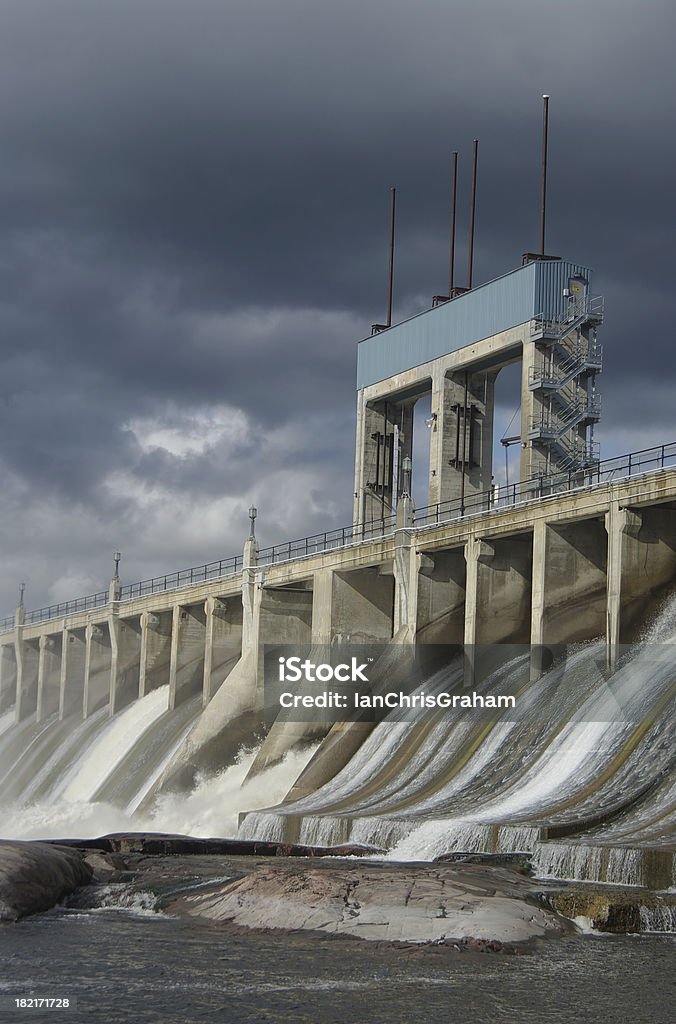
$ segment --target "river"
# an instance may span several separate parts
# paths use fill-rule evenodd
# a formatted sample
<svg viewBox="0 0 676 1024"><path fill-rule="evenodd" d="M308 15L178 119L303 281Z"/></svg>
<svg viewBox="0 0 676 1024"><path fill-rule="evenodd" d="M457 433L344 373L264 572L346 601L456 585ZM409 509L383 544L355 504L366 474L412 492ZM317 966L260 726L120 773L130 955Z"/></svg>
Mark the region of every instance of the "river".
<svg viewBox="0 0 676 1024"><path fill-rule="evenodd" d="M61 1020L156 1022L252 1024L264 1021L288 1024L412 1024L551 1024L616 1024L671 1024L674 1001L674 939L666 936L612 936L574 935L558 941L541 943L534 954L520 956L455 952L446 948L389 947L319 934L261 934L210 926L141 910L70 911L59 909L0 929L0 997L39 996L77 999L77 1011L3 1011L0 1020L6 1024L25 1018L35 1022Z"/></svg>

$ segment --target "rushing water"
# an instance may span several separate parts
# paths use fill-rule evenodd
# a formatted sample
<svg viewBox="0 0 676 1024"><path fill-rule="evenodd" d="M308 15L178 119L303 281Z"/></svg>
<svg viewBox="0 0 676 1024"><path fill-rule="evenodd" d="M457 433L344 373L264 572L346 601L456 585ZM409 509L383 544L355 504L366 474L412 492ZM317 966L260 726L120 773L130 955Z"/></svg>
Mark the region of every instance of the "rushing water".
<svg viewBox="0 0 676 1024"><path fill-rule="evenodd" d="M13 726L9 713L0 717L0 785L3 835L8 838L44 838L133 829L227 836L236 834L238 813L251 810L239 833L245 837L328 845L347 841L373 843L398 860L426 860L450 851L527 851L533 853L536 870L542 876L640 884L642 875L641 848L664 849L673 843L676 822L675 735L673 696L676 673L676 598L668 599L627 660L609 680L604 673L604 644L600 641L581 646L565 662L530 682L528 656L516 655L481 684L485 693L519 692L519 713L489 720L478 710L456 714L445 711L411 723L387 719L376 726L351 759L329 782L302 800L279 806L315 751L309 747L293 748L283 761L256 778L245 781L257 751L242 749L236 761L212 776L199 778L192 792L182 796L164 795L147 811L145 798L202 713L199 696L169 712L167 687L161 687L109 718L104 708L86 720L27 720ZM425 691L462 690L463 666L460 660L425 680ZM541 842L544 828L556 828L556 842Z"/></svg>
<svg viewBox="0 0 676 1024"><path fill-rule="evenodd" d="M362 841L390 850L392 859L425 861L450 851L505 852L519 850L534 853L535 870L544 876L642 884L641 849L673 847L676 812L674 688L676 677L676 597L672 597L611 679L604 677L604 643L589 643L534 682L528 681L528 658L518 657L492 675L485 685L493 694L519 686L519 713L489 722L480 713L451 717L446 712L425 723L406 724L388 719L376 726L349 763L334 778L306 798L248 815L239 833L246 837L288 838L287 822L298 828L301 841L332 842ZM424 686L428 690L458 686L462 665L439 671ZM540 843L544 829L554 826L565 839L556 844Z"/></svg>
<svg viewBox="0 0 676 1024"><path fill-rule="evenodd" d="M516 1024L666 1024L673 1019L673 940L654 936L576 936L540 945L532 956L456 953L446 948L404 949L317 934L260 934L218 929L138 910L54 911L0 930L0 997L35 995L77 998L78 1014L30 1013L31 1021L67 1020L156 1022L252 1024L268 1021L280 1024L345 1024ZM0 1019L9 1022L20 1017L8 1011Z"/></svg>

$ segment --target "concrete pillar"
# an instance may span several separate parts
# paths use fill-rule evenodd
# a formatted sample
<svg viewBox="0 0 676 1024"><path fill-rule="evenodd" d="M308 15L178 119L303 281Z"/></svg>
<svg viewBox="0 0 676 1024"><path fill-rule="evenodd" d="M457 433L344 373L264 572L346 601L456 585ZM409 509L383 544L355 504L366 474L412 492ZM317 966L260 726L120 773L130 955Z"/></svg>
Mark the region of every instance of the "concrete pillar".
<svg viewBox="0 0 676 1024"><path fill-rule="evenodd" d="M62 634L60 676L60 689L59 718L63 719L78 712L82 714L84 703L84 697L86 666L86 651L87 647L85 629L73 630L63 629Z"/></svg>
<svg viewBox="0 0 676 1024"><path fill-rule="evenodd" d="M174 605L172 621L171 654L169 681L169 710L174 708L202 691L204 675L206 617L203 604L188 606Z"/></svg>
<svg viewBox="0 0 676 1024"><path fill-rule="evenodd" d="M83 710L83 718L87 718L100 708L109 704L110 690L111 658L111 644L110 635L107 623L95 624L90 622L86 629L86 647Z"/></svg>
<svg viewBox="0 0 676 1024"><path fill-rule="evenodd" d="M8 710L15 704L17 684L17 664L13 642L0 645L0 714Z"/></svg>
<svg viewBox="0 0 676 1024"><path fill-rule="evenodd" d="M530 677L532 681L538 679L546 667L548 662L543 649L545 642L545 607L547 564L547 553L549 529L544 519L535 522L533 532L533 559L531 593L531 628Z"/></svg>
<svg viewBox="0 0 676 1024"><path fill-rule="evenodd" d="M412 643L415 641L418 610L418 582L420 558L415 546L415 532L411 529L398 529L395 534L393 635L403 641Z"/></svg>
<svg viewBox="0 0 676 1024"><path fill-rule="evenodd" d="M172 612L142 612L140 619L141 638L140 647L139 696L142 697L160 686L168 684L171 658Z"/></svg>
<svg viewBox="0 0 676 1024"><path fill-rule="evenodd" d="M37 705L36 720L41 721L58 711L60 704L60 685L62 636L58 635L44 635L40 637L39 648Z"/></svg>
<svg viewBox="0 0 676 1024"><path fill-rule="evenodd" d="M430 478L429 503L446 502L461 502L464 496L471 509L473 496L490 490L492 479L492 452L494 405L495 371L474 373L460 373L447 377L440 368L435 368L432 395L432 413L436 415L430 437Z"/></svg>
<svg viewBox="0 0 676 1024"><path fill-rule="evenodd" d="M39 662L39 649L38 642L34 640L25 640L23 636L23 625L16 625L15 630L15 647L17 666L17 680L15 714L17 723L37 712L37 705L38 674Z"/></svg>
<svg viewBox="0 0 676 1024"><path fill-rule="evenodd" d="M464 553L466 565L466 589L464 635L464 646L471 646L476 645L479 639L480 564L480 560L486 563L494 557L494 547L480 537L474 535L469 537L465 544Z"/></svg>
<svg viewBox="0 0 676 1024"><path fill-rule="evenodd" d="M238 596L227 600L211 597L207 599L204 606L206 619L203 683L203 706L207 705L215 693L224 682L241 655L242 647L242 601Z"/></svg>
<svg viewBox="0 0 676 1024"><path fill-rule="evenodd" d="M607 548L607 599L606 622L606 658L608 670L614 671L617 665L621 632L623 549L624 534L638 534L641 524L640 516L624 508L620 508L618 502L614 501L610 505L609 511L605 516L605 525L608 537Z"/></svg>
<svg viewBox="0 0 676 1024"><path fill-rule="evenodd" d="M312 601L312 643L319 645L331 645L333 638L333 599L334 573L332 569L322 569L315 572L313 576Z"/></svg>
<svg viewBox="0 0 676 1024"><path fill-rule="evenodd" d="M138 697L140 685L141 633L140 618L128 619L120 619L116 609L109 614L108 622L111 644L110 707L111 717Z"/></svg>

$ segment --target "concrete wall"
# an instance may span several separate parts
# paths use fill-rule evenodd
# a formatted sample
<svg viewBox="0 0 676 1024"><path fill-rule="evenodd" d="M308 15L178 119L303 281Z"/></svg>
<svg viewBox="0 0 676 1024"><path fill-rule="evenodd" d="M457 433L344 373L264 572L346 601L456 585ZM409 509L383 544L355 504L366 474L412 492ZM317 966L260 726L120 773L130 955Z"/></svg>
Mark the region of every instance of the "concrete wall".
<svg viewBox="0 0 676 1024"><path fill-rule="evenodd" d="M423 643L458 644L463 643L465 614L466 564L463 547L450 550L441 550L422 555L418 580L417 641Z"/></svg>
<svg viewBox="0 0 676 1024"><path fill-rule="evenodd" d="M35 638L26 639L23 635L23 627L19 625L16 629L15 646L17 668L16 715L16 720L20 721L37 712L39 658L39 639Z"/></svg>
<svg viewBox="0 0 676 1024"><path fill-rule="evenodd" d="M669 587L676 581L676 506L672 503L655 507L628 507L635 518L635 530L624 530L622 538L622 569L621 586L620 643L631 642L635 637L635 628Z"/></svg>
<svg viewBox="0 0 676 1024"><path fill-rule="evenodd" d="M60 684L60 700L59 713L61 719L76 713L82 714L86 663L86 631L82 629L64 629L62 634Z"/></svg>
<svg viewBox="0 0 676 1024"><path fill-rule="evenodd" d="M206 616L204 605L200 604L189 606L176 605L173 610L169 680L169 709L173 708L203 690L206 626Z"/></svg>
<svg viewBox="0 0 676 1024"><path fill-rule="evenodd" d="M84 681L83 710L83 717L87 718L100 708L109 704L110 696L110 686L112 659L112 649L108 621L99 624L91 623L86 630L85 674Z"/></svg>
<svg viewBox="0 0 676 1024"><path fill-rule="evenodd" d="M139 693L141 697L159 687L168 683L171 658L171 642L173 615L171 611L144 612L140 614L141 637Z"/></svg>
<svg viewBox="0 0 676 1024"><path fill-rule="evenodd" d="M227 599L208 598L205 604L205 647L203 681L203 703L205 707L225 680L241 655L242 649L243 612L241 596Z"/></svg>
<svg viewBox="0 0 676 1024"><path fill-rule="evenodd" d="M110 708L112 715L139 697L142 632L140 616L127 619L119 618L117 606L108 621L111 646Z"/></svg>
<svg viewBox="0 0 676 1024"><path fill-rule="evenodd" d="M262 588L260 598L259 625L259 641L261 645L288 644L309 644L312 640L312 617L313 595L308 585L292 588Z"/></svg>
<svg viewBox="0 0 676 1024"><path fill-rule="evenodd" d="M393 634L394 598L394 577L391 571L381 573L377 567L335 573L333 596L333 633L344 640L356 643L389 640Z"/></svg>
<svg viewBox="0 0 676 1024"><path fill-rule="evenodd" d="M603 519L597 518L566 524L548 524L543 521L535 525L533 572L534 577L533 618L530 640L534 644L555 644L588 640L603 634L605 627L606 604L607 538Z"/></svg>
<svg viewBox="0 0 676 1024"><path fill-rule="evenodd" d="M60 703L60 683L62 650L62 634L48 635L40 637L39 646L37 709L36 717L39 722L59 711Z"/></svg>

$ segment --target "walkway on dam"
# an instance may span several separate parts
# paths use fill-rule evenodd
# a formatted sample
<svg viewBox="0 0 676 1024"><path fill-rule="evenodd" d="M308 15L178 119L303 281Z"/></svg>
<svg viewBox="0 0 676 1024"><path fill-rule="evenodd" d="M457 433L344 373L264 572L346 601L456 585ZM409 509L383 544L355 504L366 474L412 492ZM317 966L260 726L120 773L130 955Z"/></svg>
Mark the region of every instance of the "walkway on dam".
<svg viewBox="0 0 676 1024"><path fill-rule="evenodd" d="M568 477L543 478L472 496L465 503L447 502L414 511L409 497L402 496L395 516L261 549L251 537L240 555L122 587L116 576L107 591L28 612L22 607L0 623L0 712L14 706L18 721L35 713L39 721L58 711L61 718L80 709L85 718L106 705L112 714L137 698L169 682L171 708L201 694L205 706L227 679L234 687L240 676L253 696L260 683L263 646L273 644L389 643L477 644L528 643L536 647L606 637L611 665L617 645L629 638L638 616L676 580L676 442L597 464L594 469Z"/></svg>
<svg viewBox="0 0 676 1024"><path fill-rule="evenodd" d="M587 491L631 477L676 466L676 441L599 462L593 469L583 474L566 474L503 486L497 486L488 492L470 495L463 501L441 502L413 510L411 525L418 529L445 524L466 517L480 515L485 523L487 515L518 507L573 491ZM397 527L396 514L382 517L365 524L348 526L263 548L258 551L257 564L262 566L297 560L338 548L347 548L392 535ZM122 602L237 576L243 568L243 554L237 554L186 569L173 571L145 580L120 586L118 600ZM90 595L52 604L24 613L24 624L30 625L71 616L77 613L90 612L108 605L110 592L106 589ZM0 635L14 630L15 618L13 614L0 619Z"/></svg>

